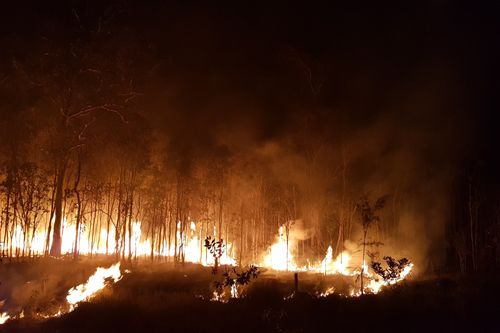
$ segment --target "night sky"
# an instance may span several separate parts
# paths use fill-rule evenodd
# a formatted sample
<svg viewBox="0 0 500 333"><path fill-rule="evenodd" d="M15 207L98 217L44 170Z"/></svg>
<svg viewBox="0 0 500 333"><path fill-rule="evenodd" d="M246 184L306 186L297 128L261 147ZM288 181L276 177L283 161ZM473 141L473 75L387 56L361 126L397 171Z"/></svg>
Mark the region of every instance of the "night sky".
<svg viewBox="0 0 500 333"><path fill-rule="evenodd" d="M58 1L40 2L20 1L4 7L1 25L3 49L2 58L4 65L30 52L31 43L45 40L65 46L77 39L85 40L99 25L99 21L112 21L114 26L107 31L117 43L143 49L144 57L134 60L151 71L151 76L142 78L152 107L144 109L166 122L175 116L175 127L181 131L185 125L203 131L207 120L218 126L231 126L248 118L256 123L256 136L263 139L280 134L296 113L329 113L328 119L337 118L348 126L370 121L391 109L396 109L403 121L409 112L413 113L410 126L433 127L431 123L440 122L442 126L464 125L463 134L478 143L493 139L489 126L495 119L493 67L499 50L495 39L498 32L493 7L470 5L448 1L429 1L401 4L396 2L383 8L376 4L356 3L292 5L278 2L272 4L253 2L213 6L192 3L154 1L144 2L122 1ZM424 104L418 111L408 111L416 102ZM418 101L410 101L418 93Z"/></svg>

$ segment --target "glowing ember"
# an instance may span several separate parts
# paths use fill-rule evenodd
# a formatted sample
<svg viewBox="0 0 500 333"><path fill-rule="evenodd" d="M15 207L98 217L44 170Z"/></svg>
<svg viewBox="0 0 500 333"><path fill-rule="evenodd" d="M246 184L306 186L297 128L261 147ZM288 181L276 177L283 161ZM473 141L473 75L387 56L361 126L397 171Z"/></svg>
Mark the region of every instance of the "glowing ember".
<svg viewBox="0 0 500 333"><path fill-rule="evenodd" d="M237 287L236 283L231 286L231 298L238 298L239 296Z"/></svg>
<svg viewBox="0 0 500 333"><path fill-rule="evenodd" d="M335 292L335 288L333 287L329 287L328 289L323 292L317 294L317 297L326 297L334 293Z"/></svg>
<svg viewBox="0 0 500 333"><path fill-rule="evenodd" d="M0 313L0 325L4 324L6 321L10 319L10 317L7 313L3 312L4 313Z"/></svg>
<svg viewBox="0 0 500 333"><path fill-rule="evenodd" d="M46 314L40 313L37 315L41 318L47 319L57 317L59 317L64 314L62 311L63 310L58 310L58 312L54 314ZM74 309L70 309L71 312ZM20 318L23 318L21 315Z"/></svg>
<svg viewBox="0 0 500 333"><path fill-rule="evenodd" d="M230 285L229 289L229 293L226 293L226 288L219 289L214 291L210 300L211 301L215 301L219 302L226 303L228 302L228 298L240 298L240 295L238 290L237 281L233 279L233 283Z"/></svg>
<svg viewBox="0 0 500 333"><path fill-rule="evenodd" d="M210 301L226 303L229 301L226 299L226 295L225 292L219 293L216 291L214 291L210 300Z"/></svg>

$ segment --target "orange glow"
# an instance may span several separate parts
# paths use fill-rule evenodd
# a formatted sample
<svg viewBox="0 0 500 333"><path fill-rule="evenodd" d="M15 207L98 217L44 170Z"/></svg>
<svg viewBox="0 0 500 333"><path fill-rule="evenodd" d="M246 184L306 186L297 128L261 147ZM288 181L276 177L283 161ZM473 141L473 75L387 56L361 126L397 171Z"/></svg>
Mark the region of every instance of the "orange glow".
<svg viewBox="0 0 500 333"><path fill-rule="evenodd" d="M98 267L95 273L91 276L89 278L86 283L81 284L69 290L66 299L70 306L70 311L77 307L80 302L88 300L105 287L108 279L115 283L119 281L122 277L120 270L120 263L117 263L107 268Z"/></svg>

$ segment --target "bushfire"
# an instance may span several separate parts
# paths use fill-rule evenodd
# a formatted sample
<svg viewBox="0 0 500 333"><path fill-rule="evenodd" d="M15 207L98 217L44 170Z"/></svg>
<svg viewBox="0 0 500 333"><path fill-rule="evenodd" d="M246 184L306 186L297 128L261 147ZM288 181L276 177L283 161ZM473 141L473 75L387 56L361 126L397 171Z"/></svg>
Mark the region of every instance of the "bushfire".
<svg viewBox="0 0 500 333"><path fill-rule="evenodd" d="M333 258L333 250L330 245L322 261L315 263L308 261L307 265L300 266L296 262L293 255L290 250L295 247L296 239L285 236L284 227L280 227L278 236L268 251L263 260L261 266L271 268L278 271L313 272L328 275L360 276L362 272L364 278L368 279L368 283L363 286L363 290L358 290L352 289L349 296L358 296L364 293L379 293L382 287L395 284L400 281L404 280L412 271L414 264L409 262L392 278L384 279L370 270L366 262L362 262L361 258L355 260L354 256L347 251L343 251ZM330 287L325 293L321 293L318 295L326 296L334 292L334 289Z"/></svg>
<svg viewBox="0 0 500 333"><path fill-rule="evenodd" d="M279 230L275 241L262 256L258 266L269 270L288 272L299 272L329 275L337 275L359 277L363 274L363 278L367 281L362 288L352 288L346 296L351 297L359 296L364 293L376 294L385 286L392 285L404 280L411 272L414 266L409 260L397 274L386 279L379 277L367 265L345 249L334 258L332 246L329 246L323 259L316 262L308 260L306 265L299 265L291 250L295 247L296 239L286 236L283 225ZM61 306L56 313L40 313L39 318L45 318L56 317L74 310L80 302L88 301L108 285L120 281L123 276L119 262L107 268L98 267L93 275L84 283L71 288L67 293L65 306ZM177 241L183 248L185 261L212 267L215 263L215 258L203 250L202 240L193 220L190 224L190 232L182 235L177 232ZM134 257L147 256L151 254L151 247L148 240L141 240L142 229L140 221L133 224L130 247ZM106 254L106 248L99 243L95 247L86 242L85 229L80 229L80 254ZM63 251L68 254L73 252L76 229L65 223L63 235ZM232 267L237 266L237 260L231 255L235 252L232 243L227 243L218 264ZM240 297L237 284L233 283L227 294L214 292L212 300L226 302L228 298L236 298ZM42 254L44 250L44 241L41 234L35 234L30 244L30 252L37 254ZM15 253L24 247L24 238L20 237L22 230L18 230L13 238ZM12 314L3 311L0 315L0 324L4 324L7 320L22 318L24 313ZM154 255L167 257L174 256L174 250L165 247ZM315 293L317 297L325 297L336 292L335 288L331 286L324 291ZM105 235L106 231L102 229L103 239L114 240L114 235ZM216 228L212 232L216 237ZM114 246L113 240L110 246Z"/></svg>
<svg viewBox="0 0 500 333"><path fill-rule="evenodd" d="M72 312L77 307L79 303L89 300L97 294L109 284L118 282L123 276L120 269L120 263L117 263L107 268L101 267L97 268L93 275L90 276L87 281L70 289L67 294L66 299L67 304L62 304L55 313L38 313L38 317L45 318L58 317L66 313ZM20 319L24 317L24 312L23 311L16 315L7 313L7 312L0 313L0 325L3 324L12 318L16 319Z"/></svg>

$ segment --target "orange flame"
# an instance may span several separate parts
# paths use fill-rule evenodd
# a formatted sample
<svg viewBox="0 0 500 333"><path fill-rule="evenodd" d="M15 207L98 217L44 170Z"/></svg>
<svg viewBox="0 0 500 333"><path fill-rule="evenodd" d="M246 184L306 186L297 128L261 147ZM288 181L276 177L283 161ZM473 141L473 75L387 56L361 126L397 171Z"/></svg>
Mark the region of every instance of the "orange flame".
<svg viewBox="0 0 500 333"><path fill-rule="evenodd" d="M84 283L70 289L66 298L67 301L70 305L70 311L77 307L80 302L88 300L101 290L106 286L106 282L109 278L115 283L119 281L122 277L120 270L120 263L117 263L107 268L98 267L95 273L91 276L89 278L86 283Z"/></svg>

